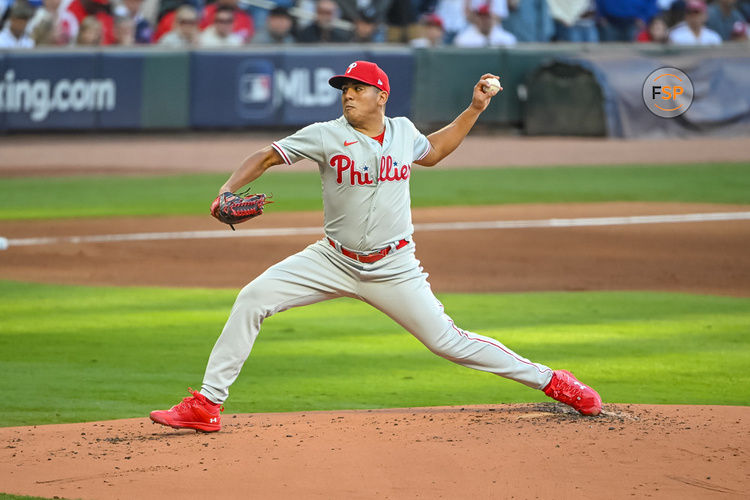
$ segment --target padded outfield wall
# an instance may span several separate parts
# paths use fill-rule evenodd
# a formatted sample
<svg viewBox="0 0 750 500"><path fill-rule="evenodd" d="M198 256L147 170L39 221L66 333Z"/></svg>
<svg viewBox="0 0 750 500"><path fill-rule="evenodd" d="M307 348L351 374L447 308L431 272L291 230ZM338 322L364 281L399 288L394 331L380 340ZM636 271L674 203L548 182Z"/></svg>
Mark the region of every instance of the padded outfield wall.
<svg viewBox="0 0 750 500"><path fill-rule="evenodd" d="M373 60L386 70L399 91L392 94L388 112L404 115L411 114L412 83L415 79L413 53L407 49L371 50L300 48L291 50L163 51L158 49L78 51L20 51L0 53L0 131L58 130L106 130L251 128L296 126L337 117L340 113L339 93L326 83L331 76L343 72L351 61L359 59Z"/></svg>
<svg viewBox="0 0 750 500"><path fill-rule="evenodd" d="M0 51L0 132L75 130L151 130L295 128L308 123L340 116L339 94L326 83L330 76L343 72L351 60L368 59L379 63L390 76L392 91L387 114L409 116L421 127L433 128L451 120L469 103L471 86L484 71L500 73L505 91L479 119L485 127L521 127L528 133L618 135L617 130L638 130L637 119L642 111L637 105L628 107L629 125L616 124L625 115L623 107L647 75L638 74L639 70L689 58L700 88L716 88L715 72L696 69L714 67L720 57L724 75L745 75L741 68L750 67L748 46L722 47L708 51L637 44L526 44L506 49L416 49L386 46L296 47L287 49L251 48L228 50L167 51L154 47L135 49ZM597 66L586 66L593 75L580 90L572 80L539 79L540 69L561 61L598 61ZM734 109L734 116L750 115L750 104L736 96L750 95L746 88L732 84L735 91L711 94L710 109ZM585 113L571 114L568 110L594 107L604 115L601 126L569 121L573 119L588 120ZM638 62L630 65L633 74L623 74L624 66L605 62L625 59ZM719 122L710 132L721 134L725 129ZM735 134L738 128L725 130Z"/></svg>

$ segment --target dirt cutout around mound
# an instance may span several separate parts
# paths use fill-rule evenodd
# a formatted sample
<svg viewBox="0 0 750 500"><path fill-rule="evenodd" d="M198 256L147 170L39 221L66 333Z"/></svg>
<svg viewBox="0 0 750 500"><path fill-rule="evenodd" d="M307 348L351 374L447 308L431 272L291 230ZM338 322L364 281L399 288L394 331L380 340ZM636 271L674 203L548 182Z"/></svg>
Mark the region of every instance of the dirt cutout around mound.
<svg viewBox="0 0 750 500"><path fill-rule="evenodd" d="M750 487L750 407L606 405L600 417L584 417L557 403L514 405L237 415L224 415L224 428L220 433L204 434L154 425L145 418L93 423L0 429L0 474L5 492L83 499L242 498L274 499L391 498L644 498L745 498Z"/></svg>

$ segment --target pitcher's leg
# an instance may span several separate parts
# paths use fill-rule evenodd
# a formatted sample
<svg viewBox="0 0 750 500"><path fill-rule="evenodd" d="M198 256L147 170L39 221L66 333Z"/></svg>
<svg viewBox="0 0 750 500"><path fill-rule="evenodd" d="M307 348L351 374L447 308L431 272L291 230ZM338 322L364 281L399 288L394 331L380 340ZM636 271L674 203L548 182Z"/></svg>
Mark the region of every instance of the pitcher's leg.
<svg viewBox="0 0 750 500"><path fill-rule="evenodd" d="M514 380L536 389L543 389L552 379L552 370L544 365L534 363L514 352L495 339L464 330L455 325L453 321L444 311L442 305L433 294L424 274L415 269L408 278L386 286L381 283L366 283L362 284L360 293L363 299L389 316L411 333L433 352L449 360L467 367L492 373Z"/></svg>
<svg viewBox="0 0 750 500"><path fill-rule="evenodd" d="M216 403L222 403L228 396L228 388L236 379L254 344L263 321L270 316L293 307L310 304L348 294L353 287L351 277L331 263L311 246L271 267L242 289L235 302L228 319L209 357L202 386L201 393Z"/></svg>

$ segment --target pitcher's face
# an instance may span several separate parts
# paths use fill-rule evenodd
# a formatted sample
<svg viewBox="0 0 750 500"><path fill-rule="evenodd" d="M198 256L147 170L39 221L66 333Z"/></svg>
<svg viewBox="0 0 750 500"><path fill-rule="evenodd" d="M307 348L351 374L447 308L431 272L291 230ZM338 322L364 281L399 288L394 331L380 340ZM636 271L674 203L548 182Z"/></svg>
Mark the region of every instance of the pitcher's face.
<svg viewBox="0 0 750 500"><path fill-rule="evenodd" d="M388 94L373 86L369 85L353 80L343 83L341 88L342 94L342 103L343 113L348 122L354 126L360 124L376 115L382 114L382 108L387 100Z"/></svg>

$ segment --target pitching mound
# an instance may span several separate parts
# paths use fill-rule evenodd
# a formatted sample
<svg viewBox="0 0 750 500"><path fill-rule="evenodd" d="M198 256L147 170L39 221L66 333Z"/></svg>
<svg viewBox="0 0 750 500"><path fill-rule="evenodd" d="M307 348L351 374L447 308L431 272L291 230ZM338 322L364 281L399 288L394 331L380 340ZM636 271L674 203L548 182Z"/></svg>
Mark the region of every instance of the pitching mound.
<svg viewBox="0 0 750 500"><path fill-rule="evenodd" d="M145 418L114 421L0 429L0 472L4 492L52 497L105 499L124 498L477 498L566 498L604 496L610 498L653 497L674 498L741 498L749 491L750 407L605 405L603 416L583 417L556 403L538 404L235 415L224 415L224 429L211 435L157 426Z"/></svg>

